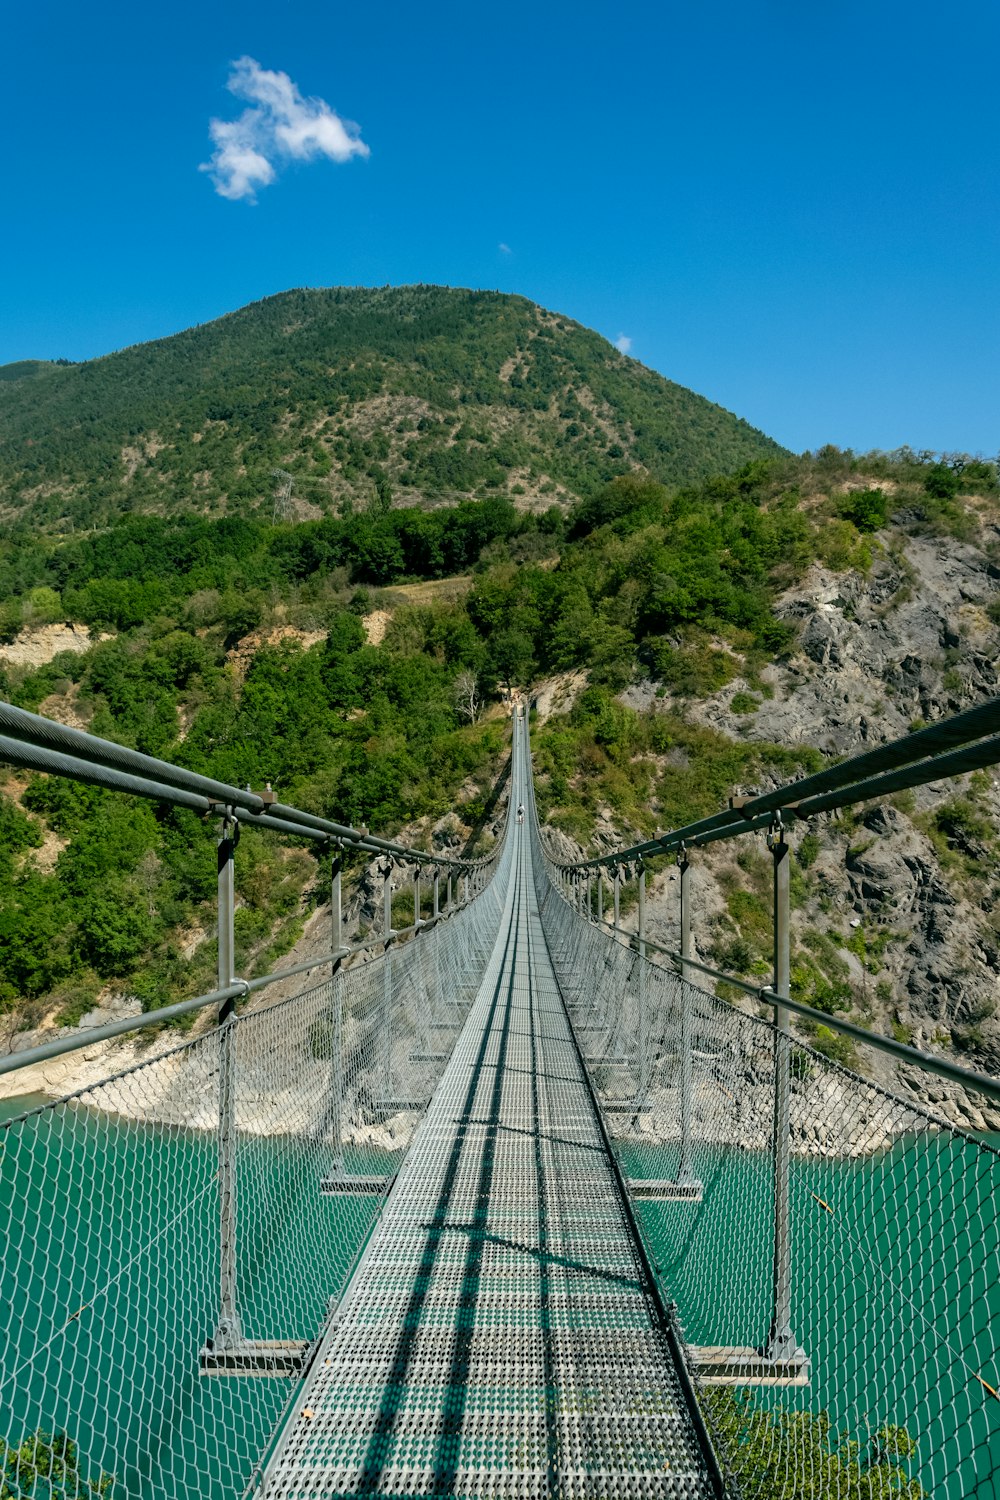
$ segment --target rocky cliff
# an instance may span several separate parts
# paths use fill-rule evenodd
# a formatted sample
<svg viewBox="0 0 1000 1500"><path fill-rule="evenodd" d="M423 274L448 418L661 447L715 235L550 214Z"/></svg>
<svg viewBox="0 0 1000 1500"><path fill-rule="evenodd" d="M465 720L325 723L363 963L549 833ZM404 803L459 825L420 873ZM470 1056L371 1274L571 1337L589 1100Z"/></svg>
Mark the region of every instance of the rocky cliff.
<svg viewBox="0 0 1000 1500"><path fill-rule="evenodd" d="M1000 1076L1000 921L996 856L1000 843L1000 769L903 792L889 801L819 818L793 832L793 983L801 999L930 1052L949 1055L964 1065ZM969 540L913 534L910 516L897 513L877 541L870 569L835 572L818 565L777 600L775 614L796 627L797 645L787 659L734 679L709 697L673 697L652 680L634 683L620 696L634 709L672 712L740 741L812 746L833 756L846 756L997 695L1000 630L989 612L1000 581L1000 530L995 515L982 514ZM770 863L760 834L713 845L694 855L695 942L698 955L731 973L767 979ZM818 1041L841 1059L972 1128L1000 1128L1000 1113L930 1075L897 1069L877 1053L864 1056L826 1033ZM648 901L650 935L674 947L677 941L676 873L672 867L652 876ZM606 810L594 846L610 850L631 836ZM733 791L750 792L778 784L775 776ZM656 810L661 827L671 826L669 805ZM577 847L561 833L556 839L567 854Z"/></svg>

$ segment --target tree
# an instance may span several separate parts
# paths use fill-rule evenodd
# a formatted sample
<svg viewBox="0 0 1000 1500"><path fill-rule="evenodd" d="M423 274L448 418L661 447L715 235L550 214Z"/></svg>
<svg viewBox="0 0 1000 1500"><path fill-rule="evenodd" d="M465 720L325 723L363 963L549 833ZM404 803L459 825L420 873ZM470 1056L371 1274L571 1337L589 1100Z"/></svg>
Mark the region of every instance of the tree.
<svg viewBox="0 0 1000 1500"><path fill-rule="evenodd" d="M827 1412L772 1412L757 1407L751 1394L713 1388L705 1398L711 1426L722 1441L723 1449L742 1493L753 1500L827 1500L831 1496L849 1496L856 1500L923 1500L925 1493L918 1480L909 1476L904 1465L915 1456L917 1444L904 1427L883 1425L864 1444L843 1432L835 1433Z"/></svg>
<svg viewBox="0 0 1000 1500"><path fill-rule="evenodd" d="M887 497L881 489L876 488L851 492L844 499L840 507L842 516L853 522L859 531L870 532L878 530L886 524L888 509Z"/></svg>
<svg viewBox="0 0 1000 1500"><path fill-rule="evenodd" d="M110 1495L114 1482L114 1476L103 1473L96 1479L86 1479L80 1472L77 1445L63 1432L48 1433L40 1427L16 1449L0 1439L0 1500L19 1500L28 1495L40 1500L82 1500L86 1497Z"/></svg>
<svg viewBox="0 0 1000 1500"><path fill-rule="evenodd" d="M104 893L93 895L82 914L78 925L78 940L82 954L100 976L107 978L128 973L153 941L154 929L149 913L123 890L105 887Z"/></svg>
<svg viewBox="0 0 1000 1500"><path fill-rule="evenodd" d="M63 612L59 594L51 587L42 585L31 589L24 606L24 618L26 623L30 622L38 624L52 623L60 618Z"/></svg>
<svg viewBox="0 0 1000 1500"><path fill-rule="evenodd" d="M490 662L497 678L510 689L517 685L528 685L535 670L531 638L523 631L516 628L505 628L496 633L490 644Z"/></svg>
<svg viewBox="0 0 1000 1500"><path fill-rule="evenodd" d="M459 714L473 724L477 721L480 704L478 681L475 673L465 668L456 677L453 688L456 707Z"/></svg>
<svg viewBox="0 0 1000 1500"><path fill-rule="evenodd" d="M225 645L230 647L258 627L262 623L264 612L264 600L258 590L240 591L230 589L223 593L219 602L219 617L226 630Z"/></svg>

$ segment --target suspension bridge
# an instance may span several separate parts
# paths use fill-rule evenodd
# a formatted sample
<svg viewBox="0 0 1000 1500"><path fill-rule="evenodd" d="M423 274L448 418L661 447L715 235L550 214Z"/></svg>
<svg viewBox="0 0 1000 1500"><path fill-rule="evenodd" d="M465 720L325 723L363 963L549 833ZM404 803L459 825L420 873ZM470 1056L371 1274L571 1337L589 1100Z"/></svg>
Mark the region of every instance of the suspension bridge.
<svg viewBox="0 0 1000 1500"><path fill-rule="evenodd" d="M1000 762L1000 700L626 850L576 863L553 857L535 810L527 719L514 716L506 820L492 847L474 859L382 839L0 704L0 761L195 810L218 823L218 989L0 1058L0 1073L20 1073L129 1034L128 1063L63 1098L27 1100L0 1122L0 1180L6 1223L0 1306L0 1494L49 1500L96 1494L151 1500L305 1497L910 1496L1000 1495L1000 1247L995 1200L1000 1152L887 1083L887 1066L1000 1103L1000 1082L798 1002L790 990L790 854L794 828L811 817ZM331 856L329 951L255 979L234 973L239 827L248 823L312 841ZM698 960L691 871L705 843L761 835L773 864L774 973L760 985ZM345 943L342 882L347 860L377 859L382 882L382 932ZM648 865L676 860L677 951L651 939L645 919ZM852 1039L865 1070L847 1069L791 1032L791 1015ZM392 891L412 884L413 923L392 929ZM635 894L635 921L623 921L624 889Z"/></svg>

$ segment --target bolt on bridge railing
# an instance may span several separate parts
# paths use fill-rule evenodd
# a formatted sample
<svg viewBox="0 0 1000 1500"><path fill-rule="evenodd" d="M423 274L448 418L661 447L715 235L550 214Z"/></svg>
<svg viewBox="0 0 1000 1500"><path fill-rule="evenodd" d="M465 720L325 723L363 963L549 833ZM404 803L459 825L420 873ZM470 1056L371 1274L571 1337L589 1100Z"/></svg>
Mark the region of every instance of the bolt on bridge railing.
<svg viewBox="0 0 1000 1500"><path fill-rule="evenodd" d="M798 1002L790 993L790 829L814 813L1000 761L1000 700L907 738L632 848L573 864L549 854L533 819L542 923L591 1079L667 1298L676 1303L706 1410L741 1494L760 1500L778 1493L821 1495L995 1496L1000 1486L1000 1232L996 1208L1000 1155L994 1139L972 1136L886 1085L889 1060L905 1064L909 1081L922 1074L929 1097L939 1076L1000 1103L1000 1082ZM692 879L699 845L757 830L766 836L773 871L773 975L764 987L714 969L694 957ZM669 950L648 936L643 861L663 852L677 857L679 947ZM851 1067L834 1061L791 1032L793 1015L823 1026L855 1047ZM612 878L615 918L595 918L584 885ZM623 880L635 880L639 900L635 933L623 931L618 903ZM713 980L746 997L748 1010L709 992Z"/></svg>
<svg viewBox="0 0 1000 1500"><path fill-rule="evenodd" d="M0 1119L0 1192L6 1213L0 1305L0 1472L2 1493L37 1500L97 1493L147 1500L225 1500L251 1492L269 1442L347 1282L464 1021L498 930L510 839L475 860L407 846L316 817L0 705L0 759L197 809L218 825L218 989L173 1005L0 1058L0 1074L71 1059L76 1090L66 1098L13 1100L15 1114ZM329 951L257 979L236 975L234 929L241 827L249 822L310 840L331 853ZM384 860L382 932L357 945L345 943L343 860L351 849ZM392 930L392 881L413 878L413 925ZM162 1023L204 1011L215 1023L187 1037L165 1032ZM433 914L421 916L420 872L433 872ZM454 875L475 879L475 895L452 901ZM107 1057L100 1044L132 1033L129 1052ZM448 877L448 902L440 906L440 875Z"/></svg>

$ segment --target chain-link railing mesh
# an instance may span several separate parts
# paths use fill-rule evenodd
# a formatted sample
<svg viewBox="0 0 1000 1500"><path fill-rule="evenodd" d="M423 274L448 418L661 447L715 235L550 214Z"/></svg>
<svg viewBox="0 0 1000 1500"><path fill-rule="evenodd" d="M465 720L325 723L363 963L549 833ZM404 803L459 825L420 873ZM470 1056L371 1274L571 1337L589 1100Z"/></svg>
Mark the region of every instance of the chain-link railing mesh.
<svg viewBox="0 0 1000 1500"><path fill-rule="evenodd" d="M251 1488L295 1388L301 1347L315 1343L381 1208L386 1189L454 1044L496 936L503 877L473 902L380 957L354 964L289 998L249 1011L103 1083L0 1124L0 1180L5 1226L0 1313L0 1495L41 1500L103 1493L132 1500L228 1500ZM232 1299L238 1323L220 1339L221 1280L227 1244L234 1249ZM220 1351L254 1373L218 1374ZM231 1080L231 1130L220 1110L227 1075ZM498 853L502 877L510 851Z"/></svg>
<svg viewBox="0 0 1000 1500"><path fill-rule="evenodd" d="M676 1303L710 1420L740 1491L749 1500L775 1496L995 1496L1000 1494L1000 1246L995 1194L1000 1178L998 1146L963 1133L792 1038L790 1052L789 1198L791 1330L801 1355L779 1367L760 1358L772 1332L774 1238L775 1030L769 1011L751 1015L685 982L579 915L550 882L541 857L535 862L543 925L613 1145L635 1196L637 1210L665 1296Z"/></svg>

